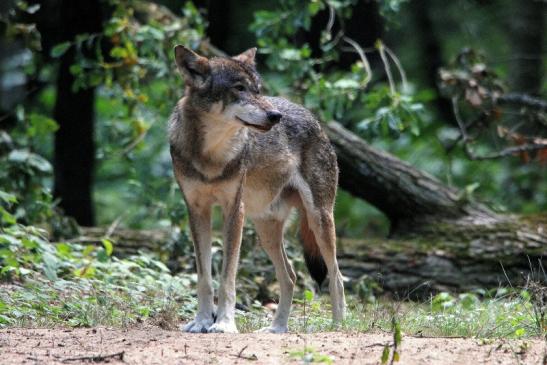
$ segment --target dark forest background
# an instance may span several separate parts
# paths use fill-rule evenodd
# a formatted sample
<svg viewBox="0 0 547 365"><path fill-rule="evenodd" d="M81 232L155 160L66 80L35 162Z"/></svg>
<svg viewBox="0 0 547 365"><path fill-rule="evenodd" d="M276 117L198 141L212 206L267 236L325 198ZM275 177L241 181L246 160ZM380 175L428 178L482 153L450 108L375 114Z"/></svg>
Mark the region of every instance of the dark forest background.
<svg viewBox="0 0 547 365"><path fill-rule="evenodd" d="M5 277L21 275L20 268L30 265L20 253L30 228L42 229L52 241L93 242L104 248L96 254L128 254L146 248L159 253L161 260L176 270L191 269L191 246L187 231L186 209L172 175L165 126L171 110L185 89L174 67L172 47L181 43L209 57L236 54L257 45L259 67L268 94L285 96L310 108L323 123L339 155L340 187L335 211L343 271L356 278L363 274L396 275L383 283L392 289L407 289L427 278L439 281L437 289L496 285L502 276L518 277L544 256L547 239L547 110L545 2L532 0L360 0L318 1L274 0L268 2L243 0L210 1L64 0L7 0L0 3L0 218L4 235L0 257ZM253 233L250 225L246 231L247 251L253 252ZM289 241L296 237L296 225L288 228ZM214 228L218 230L220 215L214 217ZM506 264L507 274L500 271L499 262Z"/></svg>

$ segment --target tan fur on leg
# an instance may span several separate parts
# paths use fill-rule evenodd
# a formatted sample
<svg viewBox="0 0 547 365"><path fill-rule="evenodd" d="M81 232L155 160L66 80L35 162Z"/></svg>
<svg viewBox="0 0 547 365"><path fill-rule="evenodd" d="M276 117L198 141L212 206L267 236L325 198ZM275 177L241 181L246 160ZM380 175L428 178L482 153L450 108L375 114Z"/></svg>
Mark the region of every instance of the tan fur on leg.
<svg viewBox="0 0 547 365"><path fill-rule="evenodd" d="M328 269L329 281L329 290L331 298L331 302L333 315L333 322L336 324L344 320L346 307L342 276L339 270L336 255L336 241L334 221L332 212L323 210L318 213L308 213L308 218L311 223L311 227L314 232L322 256Z"/></svg>
<svg viewBox="0 0 547 365"><path fill-rule="evenodd" d="M198 312L193 320L183 327L184 332L206 333L214 322L214 313L213 294L211 264L211 205L206 201L197 202L192 199L187 198L190 226L194 244L194 248L196 260L196 265L198 277L197 291L198 301ZM175 172L180 188L184 193L182 177Z"/></svg>
<svg viewBox="0 0 547 365"><path fill-rule="evenodd" d="M236 195L233 204L224 210L224 238L223 261L218 299L217 316L215 323L210 327L209 332L221 332L238 333L235 323L235 301L236 297L235 284L237 272L244 220L244 206L242 200L242 191L245 179L245 175L243 175Z"/></svg>
<svg viewBox="0 0 547 365"><path fill-rule="evenodd" d="M280 287L280 298L273 322L270 327L263 328L260 332L279 333L283 333L288 331L288 318L290 313L293 295L293 291L296 277L284 250L283 243L283 222L275 220L254 220L255 227L260 240L261 245L265 249L275 268L276 274Z"/></svg>

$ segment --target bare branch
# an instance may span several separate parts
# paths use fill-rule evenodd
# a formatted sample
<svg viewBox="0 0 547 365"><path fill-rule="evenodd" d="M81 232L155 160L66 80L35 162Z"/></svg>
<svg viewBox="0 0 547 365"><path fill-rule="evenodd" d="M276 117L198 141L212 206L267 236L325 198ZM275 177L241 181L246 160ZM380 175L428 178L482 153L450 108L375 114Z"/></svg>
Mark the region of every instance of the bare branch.
<svg viewBox="0 0 547 365"><path fill-rule="evenodd" d="M107 355L100 355L84 356L68 358L62 360L62 362L70 362L75 361L79 362L83 361L98 362L104 362L110 360L108 359L113 359L117 358L123 362L124 361L124 357L125 351L120 352Z"/></svg>
<svg viewBox="0 0 547 365"><path fill-rule="evenodd" d="M383 44L383 42L379 41L377 43L377 48L380 54L381 59L384 65L390 88L390 91L392 95L396 92L395 86L390 66L389 61L387 58L385 48Z"/></svg>
<svg viewBox="0 0 547 365"><path fill-rule="evenodd" d="M524 152L528 152L547 149L547 143L542 142L530 143L506 148L500 151L486 155L476 155L471 148L470 144L471 140L467 132L467 127L461 117L459 110L457 97L452 97L451 102L452 100L453 111L460 130L460 137L464 145L465 152L469 159L474 160L485 160L501 158ZM476 120L468 124L468 126L474 124Z"/></svg>
<svg viewBox="0 0 547 365"><path fill-rule="evenodd" d="M391 58L395 64L398 70L401 77L401 79L403 90L407 90L408 83L407 80L406 74L399 59L391 49L384 45L383 46L386 52Z"/></svg>
<svg viewBox="0 0 547 365"><path fill-rule="evenodd" d="M470 122L465 125L464 128L466 131L470 131L477 126L484 122L488 116L488 114L483 112L478 117L474 119ZM444 147L446 152L449 153L455 148L462 139L463 137L461 133L460 134L457 138L456 138L449 144Z"/></svg>
<svg viewBox="0 0 547 365"><path fill-rule="evenodd" d="M335 11L334 7L330 4L328 4L329 10L329 18L326 30L327 33L331 33L333 25L334 25L335 17L336 14Z"/></svg>
<svg viewBox="0 0 547 365"><path fill-rule="evenodd" d="M483 160L496 159L505 157L513 155L518 153L535 151L547 149L547 143L540 143L538 144L526 144L518 146L510 147L504 149L498 152L492 154L486 155L475 155L467 143L465 146L466 153L471 160Z"/></svg>
<svg viewBox="0 0 547 365"><path fill-rule="evenodd" d="M497 102L501 105L511 105L522 106L542 112L547 112L547 101L537 98L531 96L526 94L512 93L507 93L497 98Z"/></svg>
<svg viewBox="0 0 547 365"><path fill-rule="evenodd" d="M454 115L459 127L461 135L463 139L463 142L466 143L469 141L469 137L467 133L466 126L462 119L459 111L458 98L457 96L453 96L451 99L453 110Z"/></svg>
<svg viewBox="0 0 547 365"><path fill-rule="evenodd" d="M356 50L360 57L363 63L363 65L365 69L365 78L363 82L363 88L365 88L368 84L372 78L372 73L370 65L368 60L363 49L357 42L350 38L344 35L343 40L349 44Z"/></svg>

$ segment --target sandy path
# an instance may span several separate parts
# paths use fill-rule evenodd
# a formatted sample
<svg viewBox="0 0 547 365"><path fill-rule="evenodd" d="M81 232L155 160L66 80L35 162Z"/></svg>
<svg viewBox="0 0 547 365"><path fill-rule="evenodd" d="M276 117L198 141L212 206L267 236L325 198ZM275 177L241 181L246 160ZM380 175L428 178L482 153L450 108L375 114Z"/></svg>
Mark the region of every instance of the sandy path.
<svg viewBox="0 0 547 365"><path fill-rule="evenodd" d="M265 364L302 363L302 357L291 353L302 351L306 345L319 354L331 356L334 364L379 364L383 346L378 344L389 341L390 335L375 333L343 333L295 334L278 335L270 334L188 334L151 327L123 330L100 327L92 329L0 329L0 364L84 364L85 360L66 360L83 356L106 355L123 352L124 363L117 358L104 359L100 363L123 364ZM404 336L400 364L544 364L546 345L542 340L498 340L488 341L471 339L417 338Z"/></svg>

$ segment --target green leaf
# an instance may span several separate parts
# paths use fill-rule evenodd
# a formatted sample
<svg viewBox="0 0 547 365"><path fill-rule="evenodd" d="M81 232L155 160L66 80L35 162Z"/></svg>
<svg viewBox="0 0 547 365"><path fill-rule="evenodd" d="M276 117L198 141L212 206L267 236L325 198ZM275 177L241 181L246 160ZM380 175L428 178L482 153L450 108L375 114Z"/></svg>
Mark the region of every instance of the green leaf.
<svg viewBox="0 0 547 365"><path fill-rule="evenodd" d="M52 48L50 53L51 57L56 58L60 57L64 54L65 54L67 50L71 47L71 43L69 42L64 42L59 44L58 44Z"/></svg>
<svg viewBox="0 0 547 365"><path fill-rule="evenodd" d="M30 127L27 132L30 137L43 136L49 133L57 131L59 127L56 121L43 115L34 113L29 116Z"/></svg>
<svg viewBox="0 0 547 365"><path fill-rule="evenodd" d="M109 260L109 256L107 254L105 249L100 249L97 254L97 259L99 262L104 263L108 261Z"/></svg>
<svg viewBox="0 0 547 365"><path fill-rule="evenodd" d="M304 295L305 299L307 302L311 302L312 301L314 296L312 291L308 290L305 290Z"/></svg>
<svg viewBox="0 0 547 365"><path fill-rule="evenodd" d="M402 335L400 325L398 322L396 322L394 327L394 341L397 346L400 346L402 341Z"/></svg>
<svg viewBox="0 0 547 365"><path fill-rule="evenodd" d="M56 272L58 265L58 261L56 257L50 253L49 252L45 252L42 257L42 258L44 265L44 272L47 278L50 280L54 281L58 279L57 273Z"/></svg>
<svg viewBox="0 0 547 365"><path fill-rule="evenodd" d="M471 196L474 192L474 191L480 187L480 183L476 182L465 186L465 192L467 196Z"/></svg>
<svg viewBox="0 0 547 365"><path fill-rule="evenodd" d="M322 8L323 7L323 3L319 1L311 1L308 5L308 11L311 16L313 16L317 14Z"/></svg>
<svg viewBox="0 0 547 365"><path fill-rule="evenodd" d="M517 337L521 337L525 335L526 333L525 329L523 328L517 328L519 329L515 330L515 336Z"/></svg>
<svg viewBox="0 0 547 365"><path fill-rule="evenodd" d="M14 194L8 193L4 191L0 190L0 200L8 204L17 203L17 198Z"/></svg>
<svg viewBox="0 0 547 365"><path fill-rule="evenodd" d="M110 51L110 55L114 58L118 58L122 59L128 57L128 50L125 48L119 47L115 47Z"/></svg>
<svg viewBox="0 0 547 365"><path fill-rule="evenodd" d="M83 69L81 65L79 64L74 64L70 66L69 70L71 74L76 76L82 73Z"/></svg>
<svg viewBox="0 0 547 365"><path fill-rule="evenodd" d="M288 49L282 49L279 56L283 59L291 61L297 61L301 59L301 52L297 49L292 48L292 49L286 48Z"/></svg>
<svg viewBox="0 0 547 365"><path fill-rule="evenodd" d="M27 238L23 238L22 241L23 246L27 249L30 250L31 250L35 249L39 247L39 244L35 241Z"/></svg>
<svg viewBox="0 0 547 365"><path fill-rule="evenodd" d="M86 266L79 269L75 270L74 274L79 277L86 278L93 278L95 275L95 268L90 266Z"/></svg>
<svg viewBox="0 0 547 365"><path fill-rule="evenodd" d="M335 82L332 86L335 88L346 89L358 89L360 86L359 82L355 80L347 78L343 79L340 79Z"/></svg>
<svg viewBox="0 0 547 365"><path fill-rule="evenodd" d="M439 311L450 308L454 305L454 297L449 294L450 293L444 292L442 292L438 294L432 299L432 310L435 311Z"/></svg>
<svg viewBox="0 0 547 365"><path fill-rule="evenodd" d="M83 251L82 254L85 258L85 256L89 256L95 249L95 246L91 245L87 245Z"/></svg>
<svg viewBox="0 0 547 365"><path fill-rule="evenodd" d="M477 296L471 293L464 293L459 295L460 303L463 308L466 309L470 310L474 308L479 302L479 300Z"/></svg>
<svg viewBox="0 0 547 365"><path fill-rule="evenodd" d="M381 359L381 363L386 365L389 359L390 349L388 345L385 345L382 354Z"/></svg>
<svg viewBox="0 0 547 365"><path fill-rule="evenodd" d="M70 257L72 252L72 248L69 244L65 243L59 243L56 248L57 248L57 251L60 256L69 258Z"/></svg>
<svg viewBox="0 0 547 365"><path fill-rule="evenodd" d="M102 239L102 243L104 247L105 251L108 256L111 256L113 251L113 242L108 239Z"/></svg>
<svg viewBox="0 0 547 365"><path fill-rule="evenodd" d="M0 206L0 222L7 225L12 225L16 223L16 218L10 213Z"/></svg>
<svg viewBox="0 0 547 365"><path fill-rule="evenodd" d="M420 129L416 122L414 122L410 125L410 129L411 133L415 136L419 136L420 134Z"/></svg>
<svg viewBox="0 0 547 365"><path fill-rule="evenodd" d="M45 159L38 155L30 152L30 151L22 149L12 150L8 156L8 161L19 164L23 164L25 163L29 166L39 171L47 173L52 171L52 167L50 163Z"/></svg>

